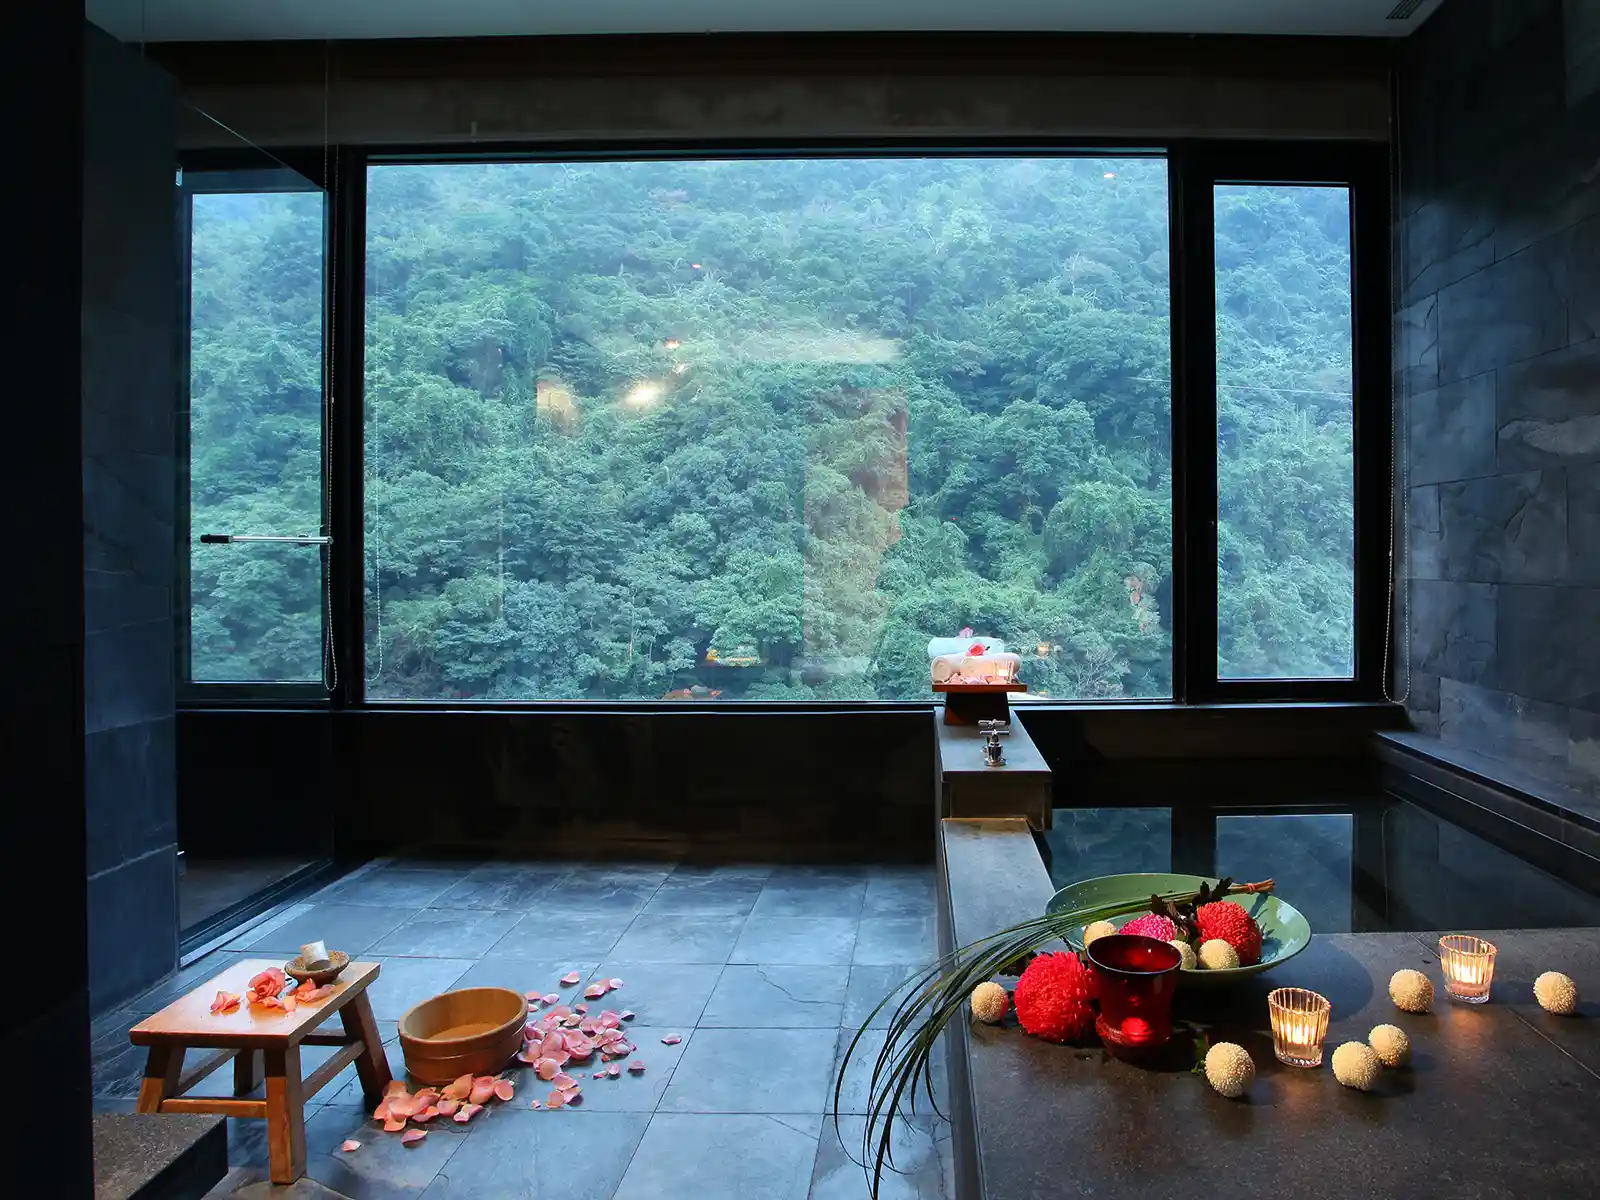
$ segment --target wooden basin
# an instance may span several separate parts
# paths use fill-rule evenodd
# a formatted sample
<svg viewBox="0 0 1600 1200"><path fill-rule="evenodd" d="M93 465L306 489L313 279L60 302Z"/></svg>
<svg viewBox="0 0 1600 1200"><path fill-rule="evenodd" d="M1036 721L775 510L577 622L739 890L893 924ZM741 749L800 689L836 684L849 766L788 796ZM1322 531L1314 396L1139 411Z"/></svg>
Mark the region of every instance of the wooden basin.
<svg viewBox="0 0 1600 1200"><path fill-rule="evenodd" d="M447 992L430 998L408 1011L399 1022L399 1036L408 1073L423 1084L446 1084L465 1074L497 1074L508 1066L521 1046L527 1006L523 994L508 989L484 987Z"/></svg>

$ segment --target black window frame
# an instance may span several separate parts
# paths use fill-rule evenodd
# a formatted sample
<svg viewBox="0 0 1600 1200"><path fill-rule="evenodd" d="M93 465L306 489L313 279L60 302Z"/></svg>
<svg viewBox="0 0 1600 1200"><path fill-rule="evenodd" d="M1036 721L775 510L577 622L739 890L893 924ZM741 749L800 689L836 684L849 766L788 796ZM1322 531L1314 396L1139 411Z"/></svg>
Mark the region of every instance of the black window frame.
<svg viewBox="0 0 1600 1200"><path fill-rule="evenodd" d="M333 368L326 414L332 484L327 495L332 634L338 685L329 692L305 685L189 684L183 699L198 706L302 703L312 699L342 709L550 712L613 711L685 711L681 702L629 700L369 700L365 693L364 415L367 170L372 164L425 163L931 156L1162 157L1168 165L1171 342L1172 550L1172 696L1165 699L1027 701L1026 709L1287 702L1381 702L1391 584L1392 474L1390 155L1385 143L1352 141L1258 142L1207 139L1138 141L1100 139L871 140L851 138L782 142L739 139L501 144L487 150L435 145L315 148L277 155L324 188L327 197L326 318ZM1346 186L1351 195L1355 557L1355 665L1350 679L1218 679L1216 356L1213 188L1219 183ZM694 704L695 712L884 711L937 706L932 697L917 701L785 702L705 701ZM187 473L180 498L181 560L187 570ZM178 617L187 643L187 608Z"/></svg>

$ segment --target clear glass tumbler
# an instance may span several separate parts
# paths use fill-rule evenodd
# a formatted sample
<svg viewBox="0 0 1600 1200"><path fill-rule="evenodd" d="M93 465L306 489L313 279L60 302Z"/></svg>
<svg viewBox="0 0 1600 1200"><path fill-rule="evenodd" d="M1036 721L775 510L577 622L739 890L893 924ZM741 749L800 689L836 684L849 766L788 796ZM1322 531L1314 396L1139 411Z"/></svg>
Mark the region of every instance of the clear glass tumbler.
<svg viewBox="0 0 1600 1200"><path fill-rule="evenodd" d="M1497 948L1494 944L1472 935L1446 935L1439 939L1439 952L1441 967L1447 991L1454 1000L1465 1003L1480 1004L1488 1000L1492 984Z"/></svg>

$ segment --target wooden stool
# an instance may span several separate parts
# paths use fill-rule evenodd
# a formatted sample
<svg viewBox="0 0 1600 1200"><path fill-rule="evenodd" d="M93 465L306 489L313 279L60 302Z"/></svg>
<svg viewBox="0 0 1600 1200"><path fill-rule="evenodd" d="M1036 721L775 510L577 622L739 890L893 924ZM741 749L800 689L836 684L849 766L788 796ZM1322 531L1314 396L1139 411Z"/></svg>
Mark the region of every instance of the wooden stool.
<svg viewBox="0 0 1600 1200"><path fill-rule="evenodd" d="M282 967L280 960L243 960L130 1030L131 1042L150 1047L137 1107L140 1113L199 1113L268 1120L271 1181L280 1184L294 1183L305 1171L304 1102L353 1061L369 1104L376 1105L391 1078L366 989L380 973L379 963L353 962L344 969L328 999L292 1011L251 1006L242 998L252 977L269 967ZM234 1063L234 1095L242 1097L261 1083L264 1059L266 1099L184 1097L184 1093L231 1058ZM308 1077L301 1078L300 1047L304 1044L342 1048ZM218 990L241 995L241 1006L225 1014L211 1014L210 1007ZM192 1047L216 1051L184 1073L185 1052ZM316 1033L315 1029L336 1011L341 1018L343 1033Z"/></svg>

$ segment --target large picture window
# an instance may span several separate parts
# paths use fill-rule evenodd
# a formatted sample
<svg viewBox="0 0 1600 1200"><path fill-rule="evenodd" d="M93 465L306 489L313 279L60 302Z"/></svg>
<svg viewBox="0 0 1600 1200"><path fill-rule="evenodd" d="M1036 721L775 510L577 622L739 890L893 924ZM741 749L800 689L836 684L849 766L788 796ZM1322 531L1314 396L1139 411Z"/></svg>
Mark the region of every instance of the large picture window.
<svg viewBox="0 0 1600 1200"><path fill-rule="evenodd" d="M372 165L367 172L364 490L365 694L377 700L930 700L927 642L969 629L1018 651L1032 698L1103 699L1172 695L1171 347L1167 162L1160 157L861 157L825 159Z"/></svg>

